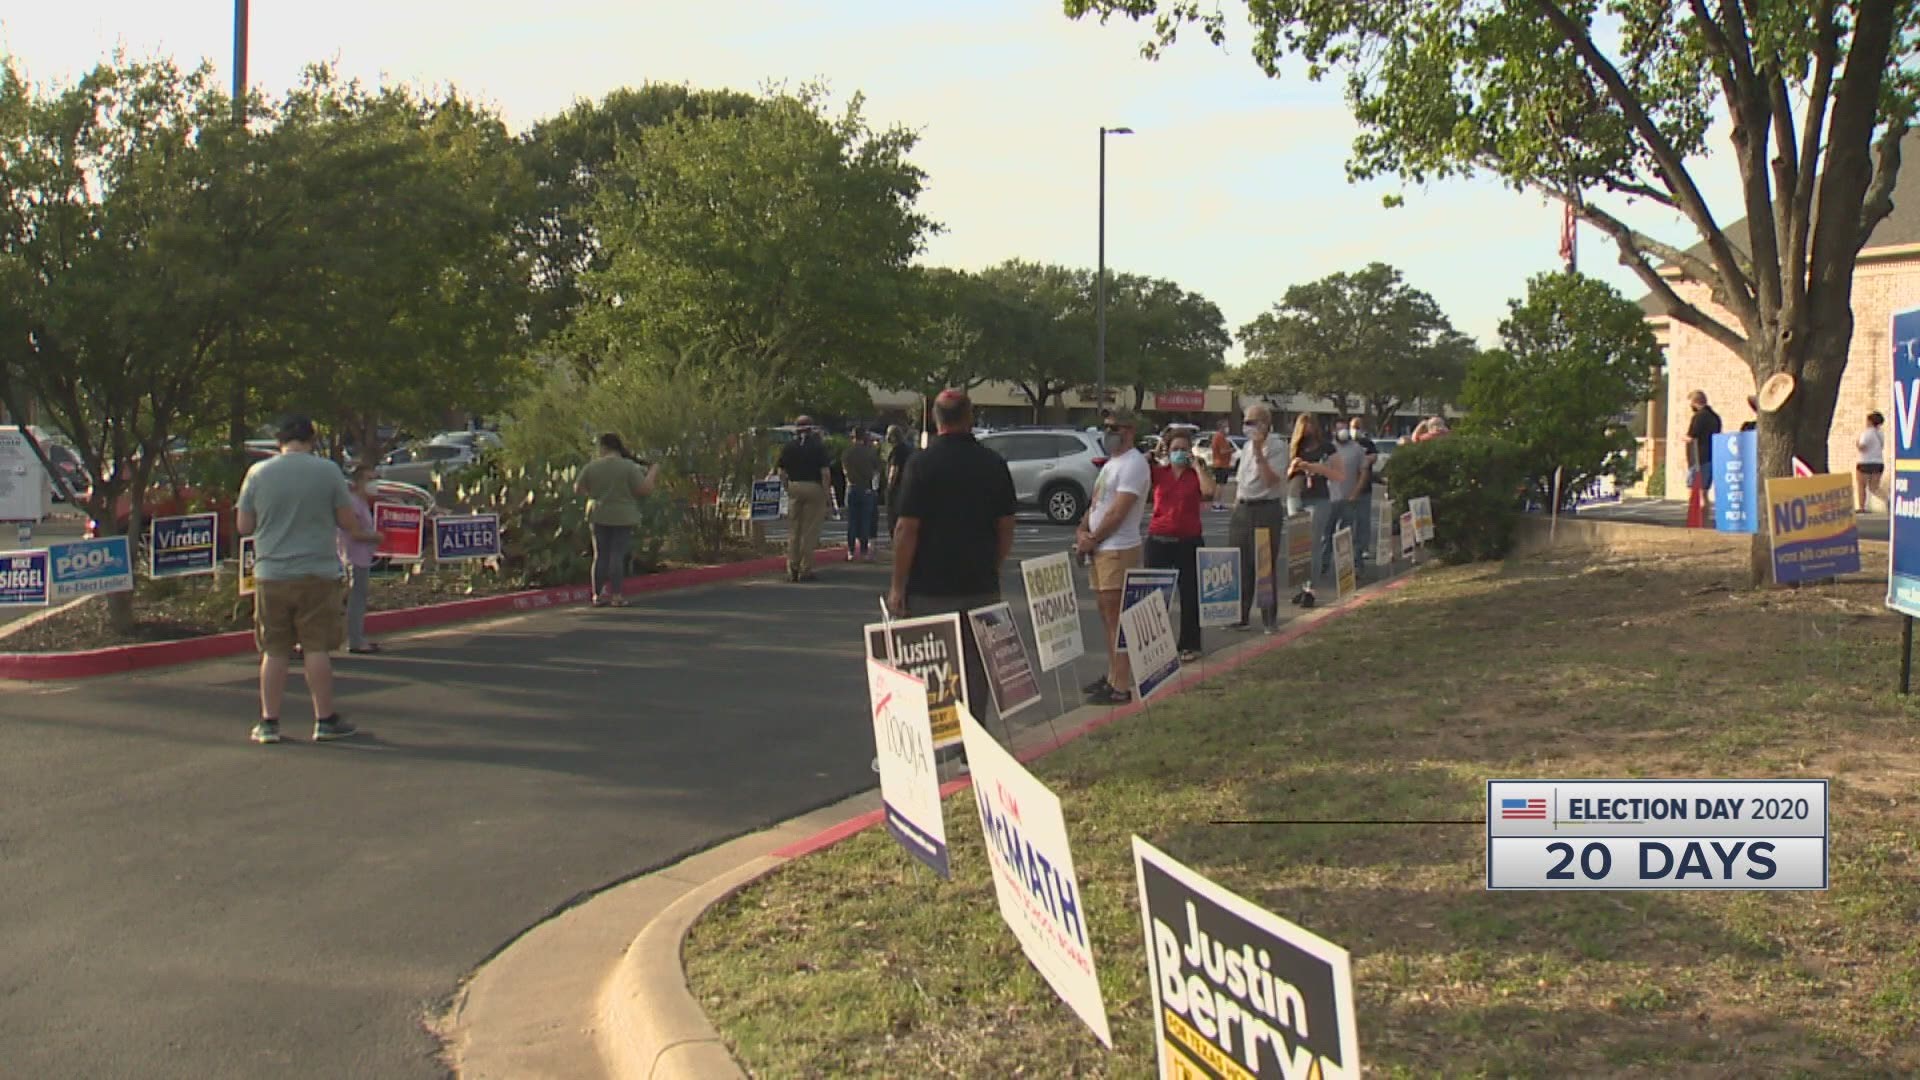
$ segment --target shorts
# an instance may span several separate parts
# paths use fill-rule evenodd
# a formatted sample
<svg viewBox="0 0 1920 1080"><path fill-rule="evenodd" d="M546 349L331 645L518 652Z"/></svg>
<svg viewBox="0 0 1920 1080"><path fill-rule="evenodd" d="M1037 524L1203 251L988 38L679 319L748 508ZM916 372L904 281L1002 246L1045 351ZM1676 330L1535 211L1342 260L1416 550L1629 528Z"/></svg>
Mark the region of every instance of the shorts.
<svg viewBox="0 0 1920 1080"><path fill-rule="evenodd" d="M296 643L307 653L322 654L338 650L344 641L344 582L334 578L304 578L284 581L257 580L255 587L255 609L254 632L257 650L265 656L290 657Z"/></svg>
<svg viewBox="0 0 1920 1080"><path fill-rule="evenodd" d="M1857 465L1857 470L1864 475L1873 476L1881 475L1884 471L1884 463L1862 463Z"/></svg>
<svg viewBox="0 0 1920 1080"><path fill-rule="evenodd" d="M1230 482L1234 479L1234 470L1230 467L1214 467L1213 474L1216 485L1224 485Z"/></svg>
<svg viewBox="0 0 1920 1080"><path fill-rule="evenodd" d="M1126 549L1095 552L1090 570L1091 585L1096 592L1117 591L1123 589L1126 570L1142 567L1144 546L1136 546Z"/></svg>

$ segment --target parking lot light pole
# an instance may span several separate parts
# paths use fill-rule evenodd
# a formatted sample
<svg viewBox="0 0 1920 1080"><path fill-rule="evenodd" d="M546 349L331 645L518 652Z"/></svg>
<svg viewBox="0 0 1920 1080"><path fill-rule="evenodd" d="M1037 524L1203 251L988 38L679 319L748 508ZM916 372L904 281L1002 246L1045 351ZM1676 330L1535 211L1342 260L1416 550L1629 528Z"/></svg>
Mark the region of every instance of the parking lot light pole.
<svg viewBox="0 0 1920 1080"><path fill-rule="evenodd" d="M1106 139L1108 135L1129 135L1134 133L1128 126L1109 128L1102 126L1099 131L1098 230L1098 260L1096 280L1096 370L1097 374L1096 407L1103 417L1106 405L1106 361L1105 344L1106 336L1105 291L1106 279L1105 256Z"/></svg>

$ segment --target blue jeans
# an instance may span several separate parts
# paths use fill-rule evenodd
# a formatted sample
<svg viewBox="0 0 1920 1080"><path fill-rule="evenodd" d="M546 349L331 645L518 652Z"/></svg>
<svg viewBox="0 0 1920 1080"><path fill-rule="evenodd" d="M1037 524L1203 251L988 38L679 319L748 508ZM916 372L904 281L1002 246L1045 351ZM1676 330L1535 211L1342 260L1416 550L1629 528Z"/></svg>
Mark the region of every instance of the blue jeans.
<svg viewBox="0 0 1920 1080"><path fill-rule="evenodd" d="M870 553L877 529L877 496L874 490L850 486L846 497L848 551L861 554Z"/></svg>

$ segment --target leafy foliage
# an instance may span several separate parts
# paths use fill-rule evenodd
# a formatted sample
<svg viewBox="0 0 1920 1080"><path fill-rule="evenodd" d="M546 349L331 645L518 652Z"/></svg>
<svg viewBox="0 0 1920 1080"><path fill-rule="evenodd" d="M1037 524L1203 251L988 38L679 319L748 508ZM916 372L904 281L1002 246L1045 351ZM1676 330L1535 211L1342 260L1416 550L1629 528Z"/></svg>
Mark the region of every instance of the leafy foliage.
<svg viewBox="0 0 1920 1080"><path fill-rule="evenodd" d="M1007 300L1000 344L1007 358L1006 377L1022 391L1039 415L1068 388L1094 384L1092 273L1060 266L1011 260L988 269L982 276Z"/></svg>
<svg viewBox="0 0 1920 1080"><path fill-rule="evenodd" d="M461 503L501 514L502 575L528 587L568 585L587 581L591 570L591 533L584 501L572 490L579 463L570 461L548 462L532 466L513 464L499 455L490 455L463 477L456 494ZM651 498L642 502L643 524L635 530L630 560L643 571L657 568L671 533L670 511Z"/></svg>
<svg viewBox="0 0 1920 1080"><path fill-rule="evenodd" d="M1175 388L1204 387L1212 373L1223 364L1224 353L1232 340L1219 307L1198 293L1187 291L1173 281L1123 273L1113 278L1108 293L1107 353L1110 383L1131 388L1135 410L1142 407L1149 392Z"/></svg>
<svg viewBox="0 0 1920 1080"><path fill-rule="evenodd" d="M1458 563L1502 558L1512 550L1520 514L1520 500L1527 477L1527 457L1522 447L1493 435L1455 433L1441 438L1401 445L1388 461L1387 480L1397 513L1405 513L1410 499L1424 497L1431 499L1435 537L1432 545L1444 560Z"/></svg>

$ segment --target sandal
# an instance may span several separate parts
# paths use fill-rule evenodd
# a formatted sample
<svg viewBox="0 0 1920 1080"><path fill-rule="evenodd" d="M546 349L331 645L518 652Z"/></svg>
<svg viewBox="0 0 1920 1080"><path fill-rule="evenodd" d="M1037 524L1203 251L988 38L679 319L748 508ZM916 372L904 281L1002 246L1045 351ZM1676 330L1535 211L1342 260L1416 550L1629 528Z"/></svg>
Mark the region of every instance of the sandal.
<svg viewBox="0 0 1920 1080"><path fill-rule="evenodd" d="M1109 676L1104 675L1082 687L1083 694L1091 695L1099 693L1110 688Z"/></svg>
<svg viewBox="0 0 1920 1080"><path fill-rule="evenodd" d="M349 648L348 653L359 655L377 654L383 651L380 645L376 643L370 643L362 648Z"/></svg>
<svg viewBox="0 0 1920 1080"><path fill-rule="evenodd" d="M1100 691L1088 694L1086 699L1088 704L1123 705L1131 702L1133 696L1131 692L1119 689L1109 685Z"/></svg>
<svg viewBox="0 0 1920 1080"><path fill-rule="evenodd" d="M1200 659L1202 654L1199 650L1182 650L1177 657L1182 664L1196 662Z"/></svg>

